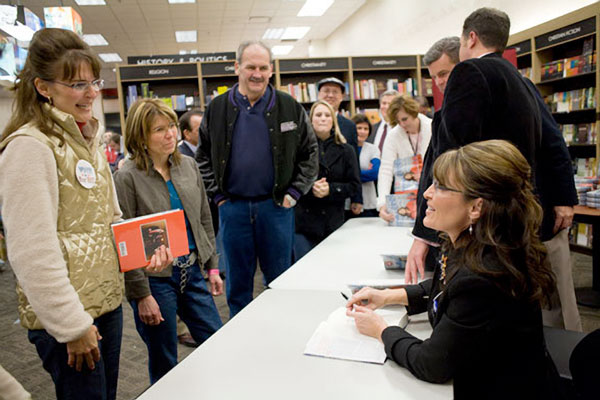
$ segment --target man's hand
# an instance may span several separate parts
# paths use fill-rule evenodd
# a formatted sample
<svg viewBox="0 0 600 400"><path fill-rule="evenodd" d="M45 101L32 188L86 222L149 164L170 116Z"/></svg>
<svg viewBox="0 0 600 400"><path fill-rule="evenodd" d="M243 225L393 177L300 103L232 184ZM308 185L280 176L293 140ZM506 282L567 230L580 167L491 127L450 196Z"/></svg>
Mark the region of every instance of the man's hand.
<svg viewBox="0 0 600 400"><path fill-rule="evenodd" d="M148 325L156 325L160 324L164 320L160 311L160 308L156 301L152 295L149 295L145 297L137 300L138 312L140 320L144 323Z"/></svg>
<svg viewBox="0 0 600 400"><path fill-rule="evenodd" d="M354 215L360 215L360 214L363 210L363 205L360 203L351 203L351 210Z"/></svg>
<svg viewBox="0 0 600 400"><path fill-rule="evenodd" d="M574 207L570 206L554 206L555 216L555 222L553 230L553 234L565 228L569 228L572 225L574 213Z"/></svg>
<svg viewBox="0 0 600 400"><path fill-rule="evenodd" d="M163 245L157 248L151 258L150 264L146 268L147 271L151 273L156 273L160 272L172 264L174 259L170 250L170 249Z"/></svg>
<svg viewBox="0 0 600 400"><path fill-rule="evenodd" d="M416 239L414 239L408 254L405 272L405 282L408 284L414 284L418 283L418 273L423 280L424 276L424 269L425 259L429 249L428 244L423 241Z"/></svg>
<svg viewBox="0 0 600 400"><path fill-rule="evenodd" d="M393 222L394 220L394 216L393 214L388 212L387 209L387 208L384 204L380 209L379 214L380 218L381 218L387 222Z"/></svg>
<svg viewBox="0 0 600 400"><path fill-rule="evenodd" d="M70 367L75 367L76 371L81 371L84 360L90 370L95 370L95 363L100 360L100 353L97 341L102 339L95 325L91 325L82 337L66 344L68 356L68 360L67 362Z"/></svg>

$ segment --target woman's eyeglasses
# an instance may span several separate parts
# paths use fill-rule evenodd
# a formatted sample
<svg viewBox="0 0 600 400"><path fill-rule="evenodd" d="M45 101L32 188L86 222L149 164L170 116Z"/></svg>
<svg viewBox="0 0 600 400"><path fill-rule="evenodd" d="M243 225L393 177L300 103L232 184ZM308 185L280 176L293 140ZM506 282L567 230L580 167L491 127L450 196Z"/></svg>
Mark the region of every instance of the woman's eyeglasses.
<svg viewBox="0 0 600 400"><path fill-rule="evenodd" d="M436 180L433 180L433 185L435 190L438 191L447 191L459 193L462 193L462 191L442 185Z"/></svg>
<svg viewBox="0 0 600 400"><path fill-rule="evenodd" d="M104 79L97 79L91 82L83 81L69 84L58 81L50 81L50 82L59 84L81 92L86 91L90 86L97 91L100 91L104 86Z"/></svg>

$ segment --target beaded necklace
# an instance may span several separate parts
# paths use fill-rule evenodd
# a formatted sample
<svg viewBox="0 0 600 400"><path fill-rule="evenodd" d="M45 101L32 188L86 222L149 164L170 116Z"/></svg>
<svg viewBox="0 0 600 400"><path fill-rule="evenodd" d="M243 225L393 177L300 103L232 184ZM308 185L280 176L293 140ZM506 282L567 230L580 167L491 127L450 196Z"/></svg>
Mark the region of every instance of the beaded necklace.
<svg viewBox="0 0 600 400"><path fill-rule="evenodd" d="M440 280L442 281L445 286L446 283L446 278L447 258L448 258L446 255L442 254L439 261L441 268Z"/></svg>

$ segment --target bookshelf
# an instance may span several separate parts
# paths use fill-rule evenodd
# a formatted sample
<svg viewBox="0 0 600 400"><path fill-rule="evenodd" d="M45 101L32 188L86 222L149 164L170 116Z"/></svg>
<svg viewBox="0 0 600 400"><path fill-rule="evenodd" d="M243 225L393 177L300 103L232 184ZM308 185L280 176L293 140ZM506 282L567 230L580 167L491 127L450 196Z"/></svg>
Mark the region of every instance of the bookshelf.
<svg viewBox="0 0 600 400"><path fill-rule="evenodd" d="M316 83L324 78L333 76L346 83L345 97L340 107L348 118L360 111L371 109L377 110L379 95L389 87L404 92L409 92L415 95L424 93L425 87L422 78L430 80L427 70L421 68L421 56L413 55L393 55L387 56L336 57L328 58L274 59L274 71L271 81L275 87L291 94L308 110L318 96ZM117 67L117 84L121 126L124 126L128 107L131 101L130 87L135 87L138 97L143 97L143 94L167 98L184 95L184 104L178 112L182 112L193 107L205 108L212 98L232 87L239 80L235 73L234 61L212 61L207 62L142 65L125 65ZM434 98L429 96L430 104Z"/></svg>
<svg viewBox="0 0 600 400"><path fill-rule="evenodd" d="M316 83L322 79L333 76L339 79L346 84L346 89L344 93L344 98L340 106L340 110L345 110L344 114L353 113L353 104L351 83L352 81L352 74L350 68L350 62L348 57L336 57L334 58L321 58L287 59L275 60L275 68L278 72L276 75L276 87L280 90L287 92L291 95L308 110L313 102L317 100L318 94Z"/></svg>
<svg viewBox="0 0 600 400"><path fill-rule="evenodd" d="M521 73L531 79L537 86L554 118L561 128L575 166L582 166L582 159L598 159L599 151L597 138L598 128L597 122L600 109L598 102L598 88L600 84L596 56L598 48L600 9L600 5L596 3L511 36L509 40L509 47L515 48L517 55L517 66Z"/></svg>
<svg viewBox="0 0 600 400"><path fill-rule="evenodd" d="M179 115L189 109L201 106L200 75L200 63L174 63L172 64L148 65L126 65L117 67L117 88L119 101L120 119L122 130L125 126L125 120L128 108L137 98L150 97L159 97L173 108Z"/></svg>
<svg viewBox="0 0 600 400"><path fill-rule="evenodd" d="M383 56L361 57L351 57L352 83L352 99L354 103L353 113L360 113L366 110L372 110L377 111L379 106L379 97L384 91L393 89L403 94L409 94L414 96L419 94L419 76L417 66L417 56L411 55L406 56Z"/></svg>

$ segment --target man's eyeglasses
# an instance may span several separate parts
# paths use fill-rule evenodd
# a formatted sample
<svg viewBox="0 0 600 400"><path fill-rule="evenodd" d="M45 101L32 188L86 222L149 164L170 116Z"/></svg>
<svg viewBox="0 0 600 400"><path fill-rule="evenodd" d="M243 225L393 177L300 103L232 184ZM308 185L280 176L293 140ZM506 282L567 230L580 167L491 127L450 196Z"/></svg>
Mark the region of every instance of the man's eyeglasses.
<svg viewBox="0 0 600 400"><path fill-rule="evenodd" d="M433 180L433 185L435 190L438 191L447 191L459 193L462 193L462 191L442 185L436 180Z"/></svg>
<svg viewBox="0 0 600 400"><path fill-rule="evenodd" d="M100 91L104 86L104 79L97 79L91 82L84 81L69 84L58 81L49 81L51 82L59 84L81 92L86 91L90 86L97 91Z"/></svg>

